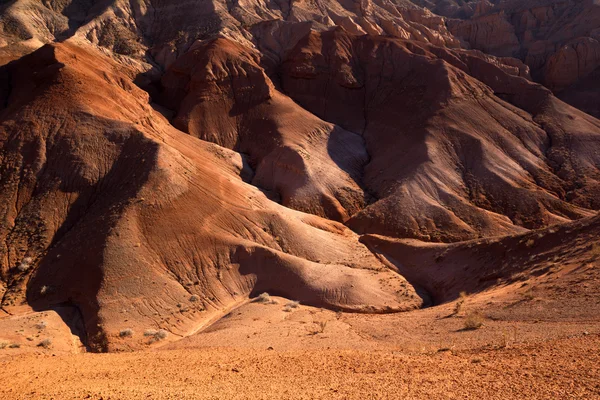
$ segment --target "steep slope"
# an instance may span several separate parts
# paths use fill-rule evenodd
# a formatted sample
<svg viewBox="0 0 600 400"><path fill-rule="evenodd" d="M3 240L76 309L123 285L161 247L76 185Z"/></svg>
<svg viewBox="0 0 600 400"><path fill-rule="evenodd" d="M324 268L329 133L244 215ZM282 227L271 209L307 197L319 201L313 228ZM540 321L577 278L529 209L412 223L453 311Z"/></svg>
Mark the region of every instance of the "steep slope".
<svg viewBox="0 0 600 400"><path fill-rule="evenodd" d="M543 289L557 292L568 291L575 278L585 282L585 274L597 277L598 270L595 266L600 257L600 246L596 240L600 232L600 217L596 216L579 221L526 234L494 239L477 240L454 244L429 244L407 239L393 239L376 235L365 235L360 240L396 268L398 272L409 278L412 282L419 283L429 291L435 303L439 304L456 299L461 292L470 293L477 293L489 288L501 288L514 283L527 282L534 277L549 274L559 274L554 276L554 285ZM596 279L590 281L592 290L597 292L598 287ZM575 264L563 272L559 273L568 264ZM562 300L568 300L566 294Z"/></svg>
<svg viewBox="0 0 600 400"><path fill-rule="evenodd" d="M179 56L186 52L196 40L209 38L218 34L248 44L252 41L252 27L265 21L279 20L294 23L308 22L316 29L323 30L336 25L358 34L384 34L455 47L459 44L446 29L443 18L415 5L407 0L399 0L391 3L385 1L341 2L329 0L288 2L246 1L232 3L223 0L175 2L162 0L106 1L84 0L51 0L40 3L28 0L18 0L3 6L0 21L0 48L4 42L11 43L20 40L29 40L38 44L60 40L74 35L133 59L146 61L167 67ZM148 68L147 64L139 68Z"/></svg>
<svg viewBox="0 0 600 400"><path fill-rule="evenodd" d="M250 179L252 184L268 191L285 206L344 222L365 205L365 195L359 185L362 169L368 159L361 136L321 120L300 107L278 91L259 65L259 54L227 39L218 39L197 45L174 63L161 80L163 105L178 111L173 121L174 126L195 136L248 155L248 161L255 173Z"/></svg>
<svg viewBox="0 0 600 400"><path fill-rule="evenodd" d="M455 15L466 20L451 19L447 21L448 28L453 35L462 40L464 46L481 50L494 55L518 57L530 67L534 78L558 94L569 88L569 95L563 97L576 107L583 101L574 93L579 91L584 99L590 97L590 91L577 84L584 80L600 67L600 4L595 0L572 1L537 0L524 2L519 0L501 1L494 5L483 0L478 2L476 12L468 15ZM598 105L599 91L594 91L595 105L585 104L583 110L596 116L600 115ZM489 5L483 7L483 2ZM438 10L433 3L433 9Z"/></svg>
<svg viewBox="0 0 600 400"><path fill-rule="evenodd" d="M120 350L147 345L147 337L132 342L118 337L121 329L166 329L172 339L188 336L263 291L310 305L362 313L386 313L411 310L453 300L461 290L480 291L499 280L513 284L513 275L536 274L541 265L527 261L532 253L576 255L560 240L590 241L597 234L600 191L600 121L562 102L548 89L531 81L532 75L565 99L593 113L598 52L595 28L596 4L574 4L571 12L543 1L522 6L515 2L467 4L460 13L447 1L448 15L464 14L469 20L446 20L407 1L315 2L137 1L15 1L0 6L0 316L59 308L81 311L86 331L82 336L93 351ZM550 228L547 244L529 251L528 241L543 233L527 231L579 220L568 228ZM461 38L465 47L479 48L499 56L462 48L452 32ZM519 257L501 258L504 247ZM423 242L466 242L448 245Z"/></svg>
<svg viewBox="0 0 600 400"><path fill-rule="evenodd" d="M450 50L387 38L357 37L340 30L310 34L290 52L280 71L283 91L301 105L323 119L363 136L371 159L362 176L367 188L379 200L351 218L349 225L358 232L448 241L519 232L524 228L535 228L592 214L587 209L597 209L600 122L560 102L547 90L522 78L511 75L476 53ZM515 104L501 100L498 95Z"/></svg>
<svg viewBox="0 0 600 400"><path fill-rule="evenodd" d="M244 166L240 155L177 131L147 104L147 95L133 85L120 67L99 53L70 43L45 47L2 69L10 84L3 92L5 108L1 111L2 243L1 274L8 287L1 303L6 312L22 302L25 288L28 302L38 310L65 303L79 307L83 315L90 345L97 350L114 349L112 342L121 328L132 327L140 332L149 327L171 330L173 337L184 335L213 314L248 298L248 294L271 291L314 305L357 311L382 312L415 308L424 303L409 283L382 264L358 241L358 237L341 224L287 209L267 199L264 194L239 178Z"/></svg>

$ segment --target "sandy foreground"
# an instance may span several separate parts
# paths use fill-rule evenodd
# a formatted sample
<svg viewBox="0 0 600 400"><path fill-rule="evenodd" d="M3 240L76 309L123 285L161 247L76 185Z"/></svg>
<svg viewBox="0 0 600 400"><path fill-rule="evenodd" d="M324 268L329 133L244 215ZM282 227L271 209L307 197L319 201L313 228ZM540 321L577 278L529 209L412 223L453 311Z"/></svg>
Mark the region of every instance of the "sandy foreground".
<svg viewBox="0 0 600 400"><path fill-rule="evenodd" d="M592 314L582 315L577 320L560 318L560 308L549 319L538 313L533 321L522 316L539 309L541 301L493 304L488 306L485 323L480 329L469 331L462 329L468 312L451 317L452 307L446 306L392 315L342 314L301 305L292 312L283 311L285 299L279 298L275 304L249 303L235 310L203 331L184 339L150 345L143 351L97 354L60 351L59 343L51 349L36 348L5 349L0 352L1 399L313 399L317 398L350 399L390 398L421 399L591 399L600 398L600 324ZM510 320L510 315L518 316L519 321Z"/></svg>
<svg viewBox="0 0 600 400"><path fill-rule="evenodd" d="M437 398L442 399L485 398L490 399L555 398L600 398L600 336L595 336L551 341L541 345L486 351L443 351L418 355L392 350L354 351L332 350L286 351L221 348L114 354L85 354L58 356L42 356L28 355L2 360L0 366L4 383L0 389L2 399L192 399L299 398L303 399L326 398Z"/></svg>
<svg viewBox="0 0 600 400"><path fill-rule="evenodd" d="M577 262L560 270L503 285L444 304L408 312L385 314L342 313L305 305L280 297L268 297L266 301L244 302L182 338L172 333L158 342L136 329L126 338L113 331L114 353L90 354L63 321L54 311L26 312L0 319L0 341L9 344L0 350L1 399L319 399L600 399L600 271L595 263L583 264ZM467 327L474 319L479 322L475 330ZM46 339L52 339L49 346L40 346Z"/></svg>

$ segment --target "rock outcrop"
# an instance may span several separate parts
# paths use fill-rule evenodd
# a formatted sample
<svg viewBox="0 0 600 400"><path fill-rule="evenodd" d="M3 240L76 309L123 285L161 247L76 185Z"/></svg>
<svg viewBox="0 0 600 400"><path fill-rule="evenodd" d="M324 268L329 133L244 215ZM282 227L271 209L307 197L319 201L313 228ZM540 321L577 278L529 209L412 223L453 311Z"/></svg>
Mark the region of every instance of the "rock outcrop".
<svg viewBox="0 0 600 400"><path fill-rule="evenodd" d="M280 2L253 1L89 0L11 1L0 6L0 307L3 314L65 307L82 316L87 344L95 351L122 350L130 346L117 335L125 327L141 332L149 328L168 330L172 340L192 333L263 291L329 309L371 313L403 312L453 298L458 290L482 289L479 261L462 262L472 243L440 244L476 239L482 249L517 248L528 231L584 219L580 228L595 234L600 204L600 121L560 100L553 93L593 114L599 88L598 6L591 2L422 2L371 0L340 2L331 0ZM505 279L525 265L521 257L518 266L491 263ZM450 252L446 271L431 265L442 248ZM426 264L420 272L405 269L421 261ZM420 6L443 11L450 20Z"/></svg>
<svg viewBox="0 0 600 400"><path fill-rule="evenodd" d="M118 331L126 325L140 331L151 327L169 330L174 338L187 334L212 315L254 294L270 291L316 305L362 312L388 312L418 308L428 301L425 294L418 295L412 285L381 262L359 242L358 235L339 223L285 208L269 199L263 192L243 181L244 164L240 154L195 138L171 127L147 102L147 95L128 81L120 67L96 51L67 43L46 46L2 70L11 82L0 118L2 208L0 273L7 286L2 305L7 310L26 299L36 310L64 304L78 306L83 316L90 346L97 350L113 349Z"/></svg>
<svg viewBox="0 0 600 400"><path fill-rule="evenodd" d="M570 100L572 104L589 103L590 91L581 94L589 100L578 100L575 86L580 81L585 79L600 66L599 44L600 28L600 5L595 1L568 1L558 2L546 0L538 1L506 1L500 2L492 8L477 3L477 12L459 19L448 20L449 31L462 41L465 47L477 49L493 55L519 58L530 67L533 78L551 89L560 96L562 92L568 89L570 95L562 97ZM600 114L600 108L596 107L586 107L585 111L596 115ZM593 99L599 100L598 94Z"/></svg>

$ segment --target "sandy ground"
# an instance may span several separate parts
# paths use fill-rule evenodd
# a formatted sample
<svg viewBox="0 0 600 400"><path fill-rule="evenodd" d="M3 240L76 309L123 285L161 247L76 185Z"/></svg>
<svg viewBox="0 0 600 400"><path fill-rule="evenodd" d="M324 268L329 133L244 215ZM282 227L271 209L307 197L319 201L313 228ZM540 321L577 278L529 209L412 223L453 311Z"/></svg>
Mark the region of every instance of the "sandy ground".
<svg viewBox="0 0 600 400"><path fill-rule="evenodd" d="M587 256L523 281L501 284L452 302L409 312L386 314L361 314L336 312L300 304L281 297L268 296L262 301L244 302L221 317L198 326L191 335L181 339L171 336L157 341L136 330L128 337L114 337L122 351L108 354L87 354L63 321L70 315L63 309L61 318L53 312L31 312L0 318L0 349L1 399L319 399L600 399L600 269L597 261L588 262ZM39 341L47 337L54 339L49 347L39 346ZM466 329L470 320L482 324L476 329ZM129 351L142 345L143 351Z"/></svg>
<svg viewBox="0 0 600 400"><path fill-rule="evenodd" d="M0 361L0 369L4 383L0 389L2 399L251 399L291 398L304 399L326 398L353 399L389 398L424 399L513 399L536 398L542 399L600 398L600 336L589 336L551 341L542 344L484 351L443 351L421 354L408 354L400 350L324 350L290 351L221 348L109 354L48 355L40 356L25 355Z"/></svg>
<svg viewBox="0 0 600 400"><path fill-rule="evenodd" d="M183 340L154 344L145 351L101 354L67 352L57 346L46 349L37 347L35 352L6 348L0 352L0 372L3 377L0 393L2 399L312 399L320 398L347 399L516 399L533 398L537 399L600 398L600 320L595 302L574 319L556 310L543 318L528 320L531 315L541 316L539 308L552 309L550 300L515 301L508 297L491 305L484 295L479 299L468 299L458 315L452 315L454 304L406 313L387 315L342 314L301 305L289 311L288 300L274 297L272 304L251 303L243 305L209 327ZM463 330L467 315L487 303L484 325L476 330Z"/></svg>

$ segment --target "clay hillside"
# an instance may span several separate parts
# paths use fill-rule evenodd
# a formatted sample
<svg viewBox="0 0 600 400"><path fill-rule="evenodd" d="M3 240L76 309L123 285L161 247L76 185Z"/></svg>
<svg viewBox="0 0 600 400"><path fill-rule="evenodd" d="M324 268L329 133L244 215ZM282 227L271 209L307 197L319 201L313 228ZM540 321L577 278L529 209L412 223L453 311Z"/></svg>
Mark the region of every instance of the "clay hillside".
<svg viewBox="0 0 600 400"><path fill-rule="evenodd" d="M7 0L0 2L0 371L2 399L390 398L545 398L600 398L600 48L600 3L596 1L331 0L261 1L191 0Z"/></svg>

